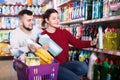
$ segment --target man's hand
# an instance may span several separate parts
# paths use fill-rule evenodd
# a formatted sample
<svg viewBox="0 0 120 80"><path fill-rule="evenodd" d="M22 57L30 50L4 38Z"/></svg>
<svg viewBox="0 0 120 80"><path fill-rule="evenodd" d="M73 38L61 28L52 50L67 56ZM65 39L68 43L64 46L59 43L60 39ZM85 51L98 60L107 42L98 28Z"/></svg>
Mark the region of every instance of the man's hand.
<svg viewBox="0 0 120 80"><path fill-rule="evenodd" d="M37 48L33 45L31 44L27 47L29 47L30 51L35 52Z"/></svg>

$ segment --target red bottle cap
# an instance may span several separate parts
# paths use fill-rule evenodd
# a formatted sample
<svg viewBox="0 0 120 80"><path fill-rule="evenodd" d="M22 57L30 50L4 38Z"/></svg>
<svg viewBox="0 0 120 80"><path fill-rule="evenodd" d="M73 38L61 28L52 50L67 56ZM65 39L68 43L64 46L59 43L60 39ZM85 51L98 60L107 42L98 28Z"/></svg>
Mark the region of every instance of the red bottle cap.
<svg viewBox="0 0 120 80"><path fill-rule="evenodd" d="M108 61L108 58L106 58L105 61Z"/></svg>
<svg viewBox="0 0 120 80"><path fill-rule="evenodd" d="M97 63L98 63L98 58L94 61Z"/></svg>
<svg viewBox="0 0 120 80"><path fill-rule="evenodd" d="M113 64L113 60L110 60L110 64Z"/></svg>
<svg viewBox="0 0 120 80"><path fill-rule="evenodd" d="M112 28L112 32L115 32L115 28Z"/></svg>

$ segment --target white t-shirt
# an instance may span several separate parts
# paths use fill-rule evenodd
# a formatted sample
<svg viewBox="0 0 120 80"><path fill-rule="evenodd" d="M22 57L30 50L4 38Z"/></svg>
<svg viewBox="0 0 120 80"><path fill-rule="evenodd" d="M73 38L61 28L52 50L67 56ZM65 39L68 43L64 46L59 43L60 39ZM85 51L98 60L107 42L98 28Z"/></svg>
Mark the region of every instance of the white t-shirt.
<svg viewBox="0 0 120 80"><path fill-rule="evenodd" d="M40 33L37 27L34 27L31 34L29 35L28 35L21 30L20 28L16 28L15 30L10 33L10 50L12 55L17 57L20 56L20 52L24 52L25 53L29 51L28 45L26 41L28 39L32 40L32 41L36 42L38 35L38 33Z"/></svg>

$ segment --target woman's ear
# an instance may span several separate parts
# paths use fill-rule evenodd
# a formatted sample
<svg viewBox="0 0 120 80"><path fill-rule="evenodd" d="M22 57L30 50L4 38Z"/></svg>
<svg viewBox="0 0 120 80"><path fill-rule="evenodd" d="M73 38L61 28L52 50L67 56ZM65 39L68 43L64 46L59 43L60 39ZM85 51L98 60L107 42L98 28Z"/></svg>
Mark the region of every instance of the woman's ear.
<svg viewBox="0 0 120 80"><path fill-rule="evenodd" d="M49 23L48 19L46 17L45 19L46 23Z"/></svg>

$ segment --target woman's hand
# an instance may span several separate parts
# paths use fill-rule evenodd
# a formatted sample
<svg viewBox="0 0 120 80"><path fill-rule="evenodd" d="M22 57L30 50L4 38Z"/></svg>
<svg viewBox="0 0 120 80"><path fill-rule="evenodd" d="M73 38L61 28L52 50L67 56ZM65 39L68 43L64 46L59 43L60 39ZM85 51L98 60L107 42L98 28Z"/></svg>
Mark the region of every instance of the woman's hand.
<svg viewBox="0 0 120 80"><path fill-rule="evenodd" d="M42 48L46 50L48 50L49 46L49 45L50 44L46 43L42 45Z"/></svg>
<svg viewBox="0 0 120 80"><path fill-rule="evenodd" d="M96 38L94 39L90 42L91 47L92 46L93 46L97 45L98 41L98 38Z"/></svg>

